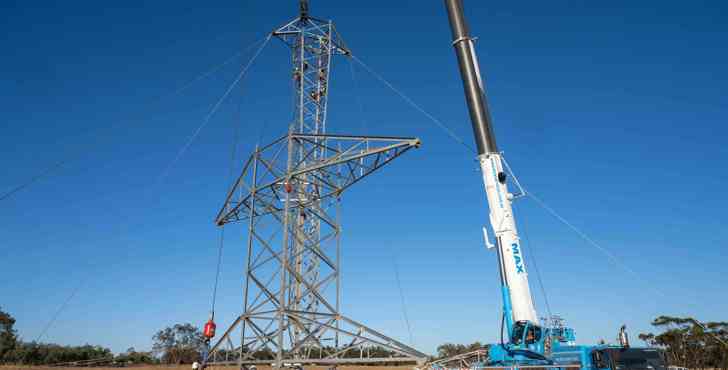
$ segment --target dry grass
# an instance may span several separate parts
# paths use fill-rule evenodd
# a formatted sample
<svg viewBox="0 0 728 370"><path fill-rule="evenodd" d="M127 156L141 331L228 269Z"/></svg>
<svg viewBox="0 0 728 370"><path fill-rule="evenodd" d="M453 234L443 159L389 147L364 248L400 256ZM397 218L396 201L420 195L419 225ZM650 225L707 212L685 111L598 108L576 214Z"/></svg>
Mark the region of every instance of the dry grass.
<svg viewBox="0 0 728 370"><path fill-rule="evenodd" d="M0 366L0 370L49 370L68 370L72 369L77 370L83 369L92 370L121 370L125 369L136 370L158 370L192 370L190 365L169 366L165 365L148 365L144 366L122 367L58 367L36 366L16 366L8 365L6 366Z"/></svg>
<svg viewBox="0 0 728 370"><path fill-rule="evenodd" d="M121 370L125 369L136 370L192 370L190 365L169 366L167 365L145 365L147 366L120 367L91 367L87 368L81 367L56 367L34 366L0 366L0 370L72 370L78 370L82 369L95 370ZM414 366L370 366L348 365L337 366L339 370L412 370ZM219 366L215 367L209 366L208 370L236 370L235 366ZM328 370L330 367L318 366L306 366L304 370ZM258 370L271 370L269 366L257 366Z"/></svg>
<svg viewBox="0 0 728 370"><path fill-rule="evenodd" d="M0 366L0 370L68 370L72 369L77 370L83 369L92 370L122 370L124 369L137 370L192 370L190 365L169 366L165 365L148 365L144 366L122 367L58 367L36 366L16 366L8 365L6 366Z"/></svg>

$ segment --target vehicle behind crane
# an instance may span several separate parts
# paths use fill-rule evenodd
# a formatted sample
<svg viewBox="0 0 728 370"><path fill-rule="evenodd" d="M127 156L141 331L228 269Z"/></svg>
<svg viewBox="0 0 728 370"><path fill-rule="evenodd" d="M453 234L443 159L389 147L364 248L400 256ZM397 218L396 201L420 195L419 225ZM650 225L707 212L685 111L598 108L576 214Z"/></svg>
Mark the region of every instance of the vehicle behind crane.
<svg viewBox="0 0 728 370"><path fill-rule="evenodd" d="M496 243L490 242L486 227L483 228L488 249L496 249L503 305L503 317L501 325L501 342L489 346L488 359L473 367L483 366L526 367L595 370L666 370L665 358L660 350L652 348L634 348L630 346L625 326L621 328L619 334L619 345L577 345L574 329L564 326L562 321L547 328L539 322L529 285L523 249L521 245L511 204L516 197L508 190L508 175L504 168L504 160L497 146L477 58L474 49L474 39L470 36L463 10L462 0L445 0L452 32L453 44L458 61L478 153L477 157L481 170L490 212L490 226Z"/></svg>

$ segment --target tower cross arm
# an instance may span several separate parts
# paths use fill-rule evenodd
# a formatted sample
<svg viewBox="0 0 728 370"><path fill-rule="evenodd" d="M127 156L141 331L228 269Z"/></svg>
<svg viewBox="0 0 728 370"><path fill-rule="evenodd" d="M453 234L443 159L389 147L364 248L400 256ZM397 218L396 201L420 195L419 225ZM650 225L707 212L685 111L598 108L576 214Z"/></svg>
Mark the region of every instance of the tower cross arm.
<svg viewBox="0 0 728 370"><path fill-rule="evenodd" d="M277 145L267 146L262 149L247 162L241 175L231 188L225 201L215 220L216 225L222 226L227 223L248 219L252 209L252 214L257 216L281 211L285 193L300 191L311 198L294 196L297 205L302 206L333 196L338 196L346 189L408 151L421 145L420 139L412 137L362 136L325 134L307 134L291 133L287 141L278 141ZM289 140L297 147L304 148L309 152L326 153L317 161L305 161L311 156L305 155L303 160L291 166L290 170L284 171L271 165L282 152L279 147L284 147ZM252 169L256 164L250 162L259 162L262 175L251 177ZM303 189L311 186L313 179L316 183L315 197Z"/></svg>

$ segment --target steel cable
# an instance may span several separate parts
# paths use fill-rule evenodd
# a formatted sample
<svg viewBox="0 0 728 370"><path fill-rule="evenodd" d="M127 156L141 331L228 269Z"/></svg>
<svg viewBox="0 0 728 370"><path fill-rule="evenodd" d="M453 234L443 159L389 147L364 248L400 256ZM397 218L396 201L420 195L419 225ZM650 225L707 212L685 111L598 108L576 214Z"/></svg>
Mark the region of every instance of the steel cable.
<svg viewBox="0 0 728 370"><path fill-rule="evenodd" d="M551 308L541 274L536 256L535 249L527 231L527 224L526 217L521 213L522 221L522 229L527 244L533 251L530 255L529 261L531 261L534 267L539 285L547 311L549 323L553 317ZM507 161L502 152L501 155L502 161L512 180L519 190L521 196L525 196L525 191ZM516 206L516 202L512 202L515 211Z"/></svg>
<svg viewBox="0 0 728 370"><path fill-rule="evenodd" d="M228 176L228 182L232 181L234 168L237 155L237 150L239 139L239 122L242 117L242 101L238 106L235 118L233 121L233 142L231 150L231 158ZM225 224L221 228L216 270L212 298L211 309L211 313L214 317L216 303L216 299L219 283L219 279L221 271L221 267L224 244L224 238Z"/></svg>
<svg viewBox="0 0 728 370"><path fill-rule="evenodd" d="M246 51L252 48L268 38L268 35L251 44L242 50L225 59L222 63L217 64L183 84L172 92L160 95L150 100L142 106L147 107L176 96L187 90L196 83L212 75L239 57ZM34 175L25 181L8 191L0 195L0 202L10 198L17 193L58 171L68 164L82 158L86 158L86 156L77 156L79 157L67 158L54 164ZM113 129L133 119L120 121L110 126L101 127L88 131L85 135L108 129ZM94 141L91 148L100 145L99 141Z"/></svg>
<svg viewBox="0 0 728 370"><path fill-rule="evenodd" d="M225 92L212 107L201 123L171 161L165 168L158 177L155 183L157 184L161 182L171 169L180 159L191 145L203 129L210 121L221 105L227 98L231 92L240 81L249 69L252 64L257 58L265 47L271 38L271 35L268 35L263 43L231 84Z"/></svg>
<svg viewBox="0 0 728 370"><path fill-rule="evenodd" d="M604 254L613 264L634 276L638 280L644 283L650 282L624 263L615 255L590 237L559 214L539 198L529 191L526 191L526 195L534 201L552 216L570 229L590 245L594 247ZM654 291L665 297L669 297L666 293L659 289L653 286L650 286Z"/></svg>
<svg viewBox="0 0 728 370"><path fill-rule="evenodd" d="M540 199L533 194L524 190L524 194L536 202L541 207L558 220L574 232L581 238L607 256L610 261L618 267L628 272L641 281L645 283L650 282L638 273L622 262L612 253L607 249L595 241L582 231L568 221ZM412 100L402 92L396 88L382 76L376 72L353 54L351 58L358 63L373 76L389 88L412 107L424 115L433 122L447 134L451 138L472 152L476 150L469 145L450 128ZM550 312L549 304L546 299L545 290L541 281L540 274L536 266L537 275L544 295L547 308ZM661 295L667 297L666 293L655 287L651 287Z"/></svg>
<svg viewBox="0 0 728 370"><path fill-rule="evenodd" d="M403 290L401 282L398 263L394 251L390 250L396 281L401 303L402 312L406 327L409 337L410 345L414 346L414 339L410 322ZM347 58L353 83L354 83L355 92L355 96L360 113L360 119L365 136L368 130L368 126L364 116L365 111L359 90L359 84L355 72L354 65L350 60L355 59L352 54L352 58ZM389 83L379 76L377 77L405 100L414 105L419 111L423 112L430 117L435 118L425 112L410 99L403 94L399 92ZM377 76L374 72L369 69L370 73ZM363 65L363 62L357 60L357 61Z"/></svg>
<svg viewBox="0 0 728 370"><path fill-rule="evenodd" d="M543 281L542 277L536 256L534 245L531 241L529 235L527 231L527 225L526 216L525 218L521 212L522 226L523 233L527 244L531 251L529 255L533 266L535 270L537 279L544 301L546 308L549 320L553 317L551 308ZM515 201L513 204L515 205Z"/></svg>
<svg viewBox="0 0 728 370"><path fill-rule="evenodd" d="M472 146L468 144L454 132L454 131L423 108L417 104L410 98L401 91L393 86L393 85L382 76L376 72L353 54L351 58L358 63L373 76L389 88L412 107L421 113L446 133L454 140L475 154L476 150Z"/></svg>
<svg viewBox="0 0 728 370"><path fill-rule="evenodd" d="M401 283L398 264L393 250L391 255L394 267L395 277L399 292L402 307L403 315L408 333L410 341L410 345L414 346L414 340L411 327L409 318L406 306L403 289Z"/></svg>
<svg viewBox="0 0 728 370"><path fill-rule="evenodd" d="M355 95L356 100L359 111L359 115L364 135L368 135L368 125L365 118L365 113L360 91L359 84L355 73L354 64L351 62L352 58L346 58L348 63L354 87Z"/></svg>
<svg viewBox="0 0 728 370"><path fill-rule="evenodd" d="M45 177L49 176L50 174L64 166L64 165L71 160L64 160L59 162L35 175L28 180L24 182L7 192L0 196L0 202L11 197L13 195Z"/></svg>
<svg viewBox="0 0 728 370"><path fill-rule="evenodd" d="M216 301L219 279L221 268L222 257L224 245L224 232L225 228L224 225L221 228L219 245L217 263L215 279L212 296L211 314L214 318L214 316Z"/></svg>
<svg viewBox="0 0 728 370"><path fill-rule="evenodd" d="M269 40L270 36L266 37L257 41L241 51L237 52L231 57L227 58L224 62L219 64L197 76L174 91L170 94L166 94L152 100L149 104L161 101L179 94L190 87L196 82L208 77L240 56L244 51L249 49L263 41ZM64 165L76 159L77 158L71 158L58 163L8 192L0 196L0 201L7 199L14 194L58 169ZM53 315L47 324L43 328L37 337L35 342L39 342L52 326L61 314L67 307L80 290L86 280L84 280L75 288ZM223 241L223 235L221 235L221 245ZM111 128L119 125L112 125ZM213 300L213 310L215 304ZM220 249L220 254L223 252ZM218 265L218 270L221 268Z"/></svg>
<svg viewBox="0 0 728 370"><path fill-rule="evenodd" d="M47 324L43 328L39 335L36 338L35 342L39 343L43 336L44 336L60 315L65 309L71 301L76 295L85 282L83 279L76 287L56 311Z"/></svg>

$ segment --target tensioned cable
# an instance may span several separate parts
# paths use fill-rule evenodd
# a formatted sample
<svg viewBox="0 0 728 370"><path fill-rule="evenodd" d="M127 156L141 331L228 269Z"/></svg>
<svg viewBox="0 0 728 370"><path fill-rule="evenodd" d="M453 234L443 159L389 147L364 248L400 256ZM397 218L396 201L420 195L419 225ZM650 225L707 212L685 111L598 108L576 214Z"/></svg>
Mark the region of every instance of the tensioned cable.
<svg viewBox="0 0 728 370"><path fill-rule="evenodd" d="M648 283L648 280L643 277L624 263L606 248L602 246L559 214L539 198L529 191L524 188L513 174L512 170L505 159L503 157L503 162L506 168L511 174L515 182L522 192L524 196L528 196L555 218L573 231L580 237L588 243L596 248L608 257L614 265L623 269L631 274L644 283ZM651 286L655 291L666 297L668 295L656 287Z"/></svg>
<svg viewBox="0 0 728 370"><path fill-rule="evenodd" d="M524 190L524 193L532 199L554 217L568 227L583 239L606 255L613 263L641 280L645 281L638 273L624 264L613 254L565 219L554 210L533 194ZM352 54L352 59L359 63L362 67L388 87L414 108L422 113L443 130L453 139L470 150L475 152L474 148L466 143L446 125L437 119L413 101L408 97L357 57ZM652 287L662 295L667 296L663 291Z"/></svg>
<svg viewBox="0 0 728 370"><path fill-rule="evenodd" d="M363 103L360 92L358 80L356 76L354 65L351 61L351 58L346 58L350 69L353 85L354 83L354 91L356 100L359 110L359 115L363 131L363 135L368 135L368 126L365 117L365 112ZM363 175L364 167L363 168L364 158L360 158L360 174ZM369 149L369 142L368 139L365 143L367 152Z"/></svg>
<svg viewBox="0 0 728 370"><path fill-rule="evenodd" d="M221 230L220 235L220 239L218 253L215 281L213 291L212 297L211 314L214 315L215 309L216 299L220 273L221 269L222 256L224 245L224 232L225 228L224 225L219 229Z"/></svg>
<svg viewBox="0 0 728 370"><path fill-rule="evenodd" d="M168 164L157 179L156 183L158 184L162 180L195 140L203 128L207 125L218 109L245 74L267 44L271 38L270 33L266 38L265 42L261 45L253 56L241 71L222 96L214 105L205 117L200 125L195 130L192 135L178 152L171 162Z"/></svg>
<svg viewBox="0 0 728 370"><path fill-rule="evenodd" d="M271 36L268 36L255 42L241 51L237 52L231 57L228 58L223 62L204 72L180 87L171 93L163 95L150 101L150 104L161 101L179 94L190 87L196 82L208 77L220 69L234 60L243 53L264 40L268 40ZM35 342L39 342L51 327L77 294L84 283L83 280L71 293L59 308L54 314L38 336ZM46 171L23 184L18 188L14 189L0 197L0 202L13 194L32 184L64 164L74 159L68 159L57 164ZM112 127L118 126L114 124Z"/></svg>
<svg viewBox="0 0 728 370"><path fill-rule="evenodd" d="M530 259L532 262L536 273L537 279L544 301L547 311L549 322L553 316L551 308L546 291L536 256L535 249L527 231L527 223L526 218L523 213L521 213L522 221L522 228L526 242L532 251ZM512 170L505 157L502 154L502 161L511 178L521 193L525 194L525 191ZM516 206L516 202L512 202L514 210Z"/></svg>
<svg viewBox="0 0 728 370"><path fill-rule="evenodd" d="M594 247L607 256L614 265L632 274L635 278L651 288L656 292L663 296L667 297L667 294L660 289L650 284L648 280L624 263L615 255L567 220L538 197L523 187L519 183L512 170L504 158L503 162L507 170L511 173L512 177L524 195L529 197L552 216L569 228L590 245ZM549 304L547 300L545 290L543 291L545 302L549 311ZM542 285L540 274L537 266L536 268L537 277ZM528 238L525 228L524 229L524 236ZM530 240L528 245L531 245Z"/></svg>
<svg viewBox="0 0 728 370"><path fill-rule="evenodd" d="M70 160L63 160L46 169L27 180L26 182L22 183L9 191L0 196L0 202L10 197L16 193L20 191L52 173L66 164Z"/></svg>
<svg viewBox="0 0 728 370"><path fill-rule="evenodd" d="M354 86L355 94L356 101L358 106L360 115L359 116L365 136L368 132L368 125L365 118L364 109L360 91L359 84L355 72L354 65L351 61L351 58L346 58L347 61L350 68L351 75Z"/></svg>
<svg viewBox="0 0 728 370"><path fill-rule="evenodd" d="M414 341L411 327L406 306L406 304L402 287L399 274L399 269L396 257L392 251L392 259L394 267L396 282L398 286L402 308L403 314L408 332L410 341L410 345L414 345Z"/></svg>
<svg viewBox="0 0 728 370"><path fill-rule="evenodd" d="M394 86L381 75L376 72L357 57L353 55L351 57L372 75L389 88L412 107L424 115L450 136L454 140L472 152L475 152L475 149L461 138L451 129L445 124L417 104L410 98Z"/></svg>
<svg viewBox="0 0 728 370"><path fill-rule="evenodd" d="M634 276L640 281L647 282L642 276L622 262L612 253L591 238L556 212L556 211L530 192L524 190L524 194L528 196L532 199L554 217L573 231L589 244L596 248L608 257L612 263L628 272ZM352 54L352 59L359 63L363 68L388 87L414 108L427 117L450 136L454 140L473 152L475 152L474 148L466 143L446 125L437 119L413 101L389 82L358 58ZM653 289L661 295L667 297L666 293L652 285Z"/></svg>
<svg viewBox="0 0 728 370"><path fill-rule="evenodd" d="M164 94L150 100L144 107L152 105L178 95L185 91L197 82L210 76L229 64L248 50L262 42L267 38L262 38L242 50L237 52L222 62L213 66L213 67L198 75L170 93ZM57 171L67 164L81 158L86 157L81 156L74 158L68 158L58 162L37 174L10 190L0 196L0 202L8 199L16 193L24 189ZM115 128L125 121L121 121L109 127L101 127L87 132L87 134L99 131L105 129ZM98 145L98 141L93 142Z"/></svg>
<svg viewBox="0 0 728 370"><path fill-rule="evenodd" d="M66 299L62 304L56 311L49 321L44 327L40 334L39 334L34 342L39 343L42 338L47 332L63 311L68 305L78 292L84 283L86 281L82 280L79 284Z"/></svg>
<svg viewBox="0 0 728 370"><path fill-rule="evenodd" d="M231 150L231 158L228 176L228 182L233 179L233 174L236 157L239 138L239 122L242 116L241 112L242 110L242 100L238 106L233 123L233 142ZM214 316L217 292L219 284L219 278L221 271L221 267L224 244L224 235L225 225L222 225L220 233L220 238L216 270L215 279L212 297L211 312Z"/></svg>
<svg viewBox="0 0 728 370"><path fill-rule="evenodd" d="M84 360L76 361L72 361L53 363L45 366L52 367L57 367L62 365L79 366L87 366L91 364L95 364L101 362L113 361L114 356L115 355L111 354L106 356L93 359Z"/></svg>
<svg viewBox="0 0 728 370"><path fill-rule="evenodd" d="M615 265L630 273L636 278L644 283L648 282L648 280L644 278L638 273L622 262L611 252L590 237L559 214L539 198L529 191L525 191L525 194L533 200L540 206L555 218L574 232L586 242L596 248L608 257L611 262ZM668 297L668 295L661 290L653 286L650 287L663 296Z"/></svg>
<svg viewBox="0 0 728 370"><path fill-rule="evenodd" d="M538 263L536 256L534 245L531 241L529 235L527 231L527 226L526 217L524 217L523 212L521 212L522 228L524 236L530 250L531 251L529 255L535 270L537 279L544 301L548 315L549 322L553 316L551 308L543 281ZM515 207L516 203L513 203Z"/></svg>
<svg viewBox="0 0 728 370"><path fill-rule="evenodd" d="M537 197L531 193L524 190L524 195L527 195L554 217L573 231L588 243L602 252L612 261L612 263L628 272L643 282L648 282L642 276L622 262L612 253L591 238L556 212L555 210L547 205ZM428 118L444 131L454 140L473 152L475 152L474 148L469 145L446 125L437 119L413 101L389 82L358 58L352 54L352 59L359 63L367 71L398 95L410 105ZM667 294L653 286L654 290L667 298Z"/></svg>
<svg viewBox="0 0 728 370"><path fill-rule="evenodd" d="M236 113L233 120L233 142L231 150L231 159L229 171L229 175L228 182L233 181L234 176L234 172L235 162L237 158L238 149L240 138L240 125L242 121L242 111L244 91L241 84L241 95L239 104L238 104Z"/></svg>
<svg viewBox="0 0 728 370"><path fill-rule="evenodd" d="M402 311L410 341L410 345L414 345L414 339L410 322L403 290L400 277L398 263L394 253L392 250L391 255L395 274L395 278L397 285L401 303ZM364 109L362 100L360 95L358 81L356 77L354 66L351 62L351 58L347 58L352 78L355 88L355 92L357 103L360 113L360 118L365 135L368 130L368 126L364 117ZM383 82L396 91L390 84L382 79L379 79ZM411 101L402 94L399 95L406 100Z"/></svg>

